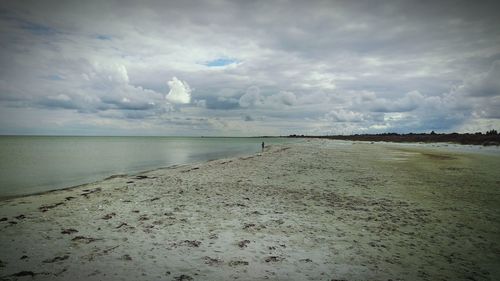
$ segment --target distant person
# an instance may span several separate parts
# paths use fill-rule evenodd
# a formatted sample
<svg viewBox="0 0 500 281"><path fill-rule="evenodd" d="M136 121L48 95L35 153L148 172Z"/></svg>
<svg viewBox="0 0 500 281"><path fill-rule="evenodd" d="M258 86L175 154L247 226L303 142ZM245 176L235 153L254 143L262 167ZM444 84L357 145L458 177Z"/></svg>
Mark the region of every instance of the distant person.
<svg viewBox="0 0 500 281"><path fill-rule="evenodd" d="M265 145L263 141L261 145L262 149L262 153L264 150Z"/></svg>

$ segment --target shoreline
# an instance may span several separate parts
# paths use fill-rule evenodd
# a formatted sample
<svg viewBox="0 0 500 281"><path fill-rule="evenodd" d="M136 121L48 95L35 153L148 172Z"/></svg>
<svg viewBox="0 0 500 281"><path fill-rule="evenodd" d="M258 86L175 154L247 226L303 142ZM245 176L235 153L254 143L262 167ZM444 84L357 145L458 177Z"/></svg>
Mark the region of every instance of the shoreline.
<svg viewBox="0 0 500 281"><path fill-rule="evenodd" d="M192 162L194 163L178 164L174 164L170 166L156 168L132 173L124 174L114 174L101 179L80 184L59 188L52 189L28 194L23 194L8 196L0 196L0 202L12 200L27 197L44 195L53 193L59 191L64 191L83 187L89 185L97 184L104 181L110 180L114 178L133 176L135 176L151 172L158 170L169 169L173 169L181 166L192 165L198 162ZM213 161L215 160L208 160L205 162Z"/></svg>
<svg viewBox="0 0 500 281"><path fill-rule="evenodd" d="M92 177L87 180L73 180L76 183L64 185L65 184L48 186L44 185L45 190L38 191L18 194L12 194L0 195L0 202L3 201L27 196L38 195L60 190L64 190L78 187L106 180L109 178L115 177L121 175L136 175L153 171L159 169L169 169L185 165L191 165L228 158L235 158L259 153L259 150L253 153L245 152L238 152L231 156L219 156L222 158L209 158L204 160L194 159L190 162L184 162L174 163L164 166L153 166L146 168L139 168L129 169L129 171L120 172L109 174L104 173L100 176ZM238 139L247 139L260 138L258 137L197 137L200 138L215 138ZM50 137L68 137L72 138L76 136L48 136ZM161 138L173 138L171 137L158 137ZM46 138L47 136L38 136L41 137ZM88 138L94 138L96 137L90 136ZM8 136L11 137L20 137L18 136ZM183 137L173 137L176 138L185 138ZM101 137L105 139L110 137ZM145 137L136 137L140 139Z"/></svg>
<svg viewBox="0 0 500 281"><path fill-rule="evenodd" d="M366 143L340 143L327 140L307 140L298 143L269 146L264 153L155 169L134 175L114 176L102 181L34 196L32 195L0 202L0 279L5 280L32 280L235 280L331 280L385 280L389 279L420 280L446 279L451 280L494 280L500 277L499 239L500 215L498 211L500 195L495 185L500 179L496 172L500 156L446 152L433 149L407 149L403 151L390 145L373 145Z"/></svg>
<svg viewBox="0 0 500 281"><path fill-rule="evenodd" d="M0 171L0 196L2 200L19 196L39 193L51 190L67 188L98 181L117 174L135 174L162 167L166 167L178 164L188 164L203 161L251 154L260 151L260 142L258 138L183 138L163 137L159 138L137 137L49 137L41 136L37 138L20 136L2 138L0 153L4 157ZM294 140L282 138L266 138L266 143L278 143L293 142Z"/></svg>
<svg viewBox="0 0 500 281"><path fill-rule="evenodd" d="M236 157L226 158L212 159L208 160L188 163L178 164L173 164L169 166L160 167L123 174L124 173L115 174L91 181L80 184L59 188L52 189L33 193L8 196L0 196L0 202L7 201L20 198L43 195L48 194L59 191L69 190L86 186L88 185L97 184L101 182L115 178L122 177L137 176L139 175L157 171L158 170L162 170L173 169L185 166L197 165L214 161L226 159L231 159L235 158L246 157L246 155L234 156ZM256 153L247 155L248 156L260 153L256 152Z"/></svg>
<svg viewBox="0 0 500 281"><path fill-rule="evenodd" d="M135 176L159 170L172 169L183 166L197 165L213 161L228 159L239 159L237 158L252 156L262 152L257 152L252 154L236 156L234 157L213 159L202 161L179 164L173 164L169 166L160 167L123 174L121 173L108 176L95 180L76 185L72 185L65 187L52 189L33 193L8 196L0 196L0 202L20 198L41 195L64 190L68 190L94 184L117 177ZM399 145L403 146L407 145L412 146L415 148L426 148L433 149L434 144L439 149L446 149L445 145L453 145L460 149L460 147L473 147L473 151L463 150L457 150L451 149L450 152L467 153L482 153L481 149L485 146L471 144L449 143L439 142L433 143L411 142L376 141L375 144L390 145ZM373 144L373 141L362 141L364 140L357 141L347 140L327 139L330 141L341 141L355 144L356 143ZM500 153L500 147L487 147L490 148L498 148L497 153ZM270 147L275 146L275 144L267 146ZM307 141L308 137L303 139Z"/></svg>

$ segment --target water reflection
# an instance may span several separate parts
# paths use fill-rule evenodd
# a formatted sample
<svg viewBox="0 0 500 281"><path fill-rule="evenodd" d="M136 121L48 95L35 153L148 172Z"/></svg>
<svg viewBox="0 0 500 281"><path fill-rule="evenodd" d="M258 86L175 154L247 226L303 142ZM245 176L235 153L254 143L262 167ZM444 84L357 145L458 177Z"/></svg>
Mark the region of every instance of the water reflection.
<svg viewBox="0 0 500 281"><path fill-rule="evenodd" d="M259 151L262 139L256 138L181 138L159 137L26 137L0 137L0 197L7 196L32 193L71 186L98 180L114 174L128 174L171 165L190 163L254 153ZM276 138L266 138L265 142L270 144L286 142L291 140Z"/></svg>

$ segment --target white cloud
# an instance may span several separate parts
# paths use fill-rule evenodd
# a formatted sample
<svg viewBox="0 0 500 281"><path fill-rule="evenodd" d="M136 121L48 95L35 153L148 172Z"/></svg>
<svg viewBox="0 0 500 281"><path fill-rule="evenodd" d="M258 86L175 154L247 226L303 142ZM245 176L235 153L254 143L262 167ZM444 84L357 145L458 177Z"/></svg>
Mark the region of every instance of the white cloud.
<svg viewBox="0 0 500 281"><path fill-rule="evenodd" d="M360 122L364 121L364 117L362 113L343 109L338 109L330 112L325 116L326 118L335 122Z"/></svg>
<svg viewBox="0 0 500 281"><path fill-rule="evenodd" d="M402 98L396 99L388 99L382 98L371 101L368 100L370 110L374 112L405 112L414 110L421 106L425 100L423 95L416 91L412 91L405 94Z"/></svg>
<svg viewBox="0 0 500 281"><path fill-rule="evenodd" d="M292 106L297 104L297 98L293 92L285 91L281 91L277 93L266 96L262 96L260 93L260 88L256 86L252 86L247 89L245 94L241 96L238 102L241 108L247 108L273 109L281 109L287 106Z"/></svg>
<svg viewBox="0 0 500 281"><path fill-rule="evenodd" d="M170 102L174 104L189 104L191 100L191 90L187 82L179 80L174 76L171 81L168 81L168 85L170 89L169 93L167 94L165 98Z"/></svg>
<svg viewBox="0 0 500 281"><path fill-rule="evenodd" d="M259 87L255 86L249 86L251 87L247 88L246 93L240 97L239 101L239 105L244 108L261 105L262 104L262 100L260 95L260 91Z"/></svg>

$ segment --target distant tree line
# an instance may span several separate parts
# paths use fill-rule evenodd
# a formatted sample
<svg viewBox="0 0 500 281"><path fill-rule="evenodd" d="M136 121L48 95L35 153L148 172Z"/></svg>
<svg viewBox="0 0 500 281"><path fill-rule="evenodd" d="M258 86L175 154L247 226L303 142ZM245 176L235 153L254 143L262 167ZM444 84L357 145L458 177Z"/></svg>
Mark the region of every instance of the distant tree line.
<svg viewBox="0 0 500 281"><path fill-rule="evenodd" d="M496 130L492 129L484 133L480 132L472 133L436 133L434 130L429 133L412 133L402 134L391 132L376 134L364 134L342 135L325 135L321 136L307 135L299 135L295 134L289 135L289 137L296 138L312 138L335 139L342 140L365 141L376 141L399 142L422 142L426 143L433 142L447 142L463 144L486 145L500 145L500 136Z"/></svg>

